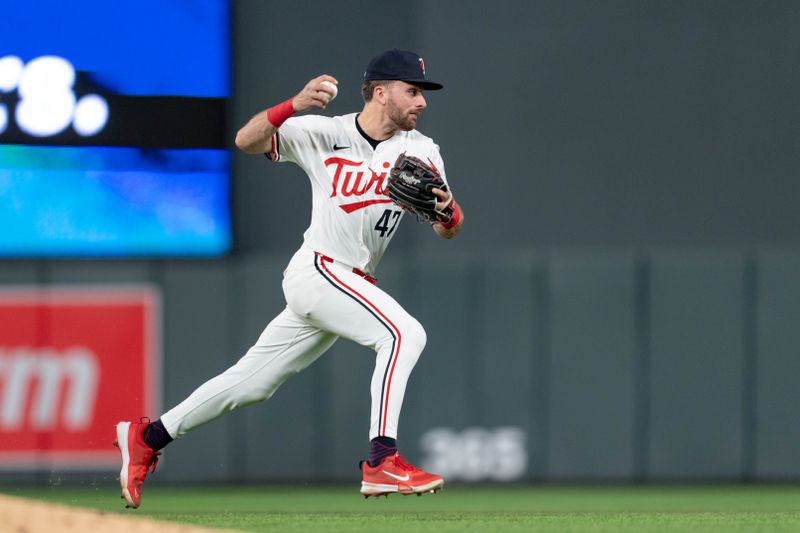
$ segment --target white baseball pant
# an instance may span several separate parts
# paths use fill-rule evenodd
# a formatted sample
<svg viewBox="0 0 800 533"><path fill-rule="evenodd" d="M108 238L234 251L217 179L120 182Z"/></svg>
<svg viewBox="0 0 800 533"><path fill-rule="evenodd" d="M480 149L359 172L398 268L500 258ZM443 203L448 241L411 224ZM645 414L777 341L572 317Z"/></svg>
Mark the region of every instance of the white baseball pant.
<svg viewBox="0 0 800 533"><path fill-rule="evenodd" d="M170 436L177 439L193 429L237 408L270 398L283 382L315 361L341 336L376 350L376 363L371 382L371 419L369 437L385 436L397 439L399 416L409 376L426 343L424 328L390 296L353 269L303 246L293 257L284 273L283 288L288 306L267 325L256 343L234 366L200 386L186 399L160 417Z"/></svg>

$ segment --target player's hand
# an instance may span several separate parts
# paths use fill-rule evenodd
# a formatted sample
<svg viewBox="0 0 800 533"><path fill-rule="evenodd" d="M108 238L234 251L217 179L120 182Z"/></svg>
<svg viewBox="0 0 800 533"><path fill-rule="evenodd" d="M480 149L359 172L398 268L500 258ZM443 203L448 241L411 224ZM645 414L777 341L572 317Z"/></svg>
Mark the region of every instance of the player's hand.
<svg viewBox="0 0 800 533"><path fill-rule="evenodd" d="M436 204L436 209L440 211L452 205L459 210L459 219L454 227L447 228L442 222L435 222L431 224L432 228L436 234L445 239L452 239L460 230L463 224L464 218L463 212L460 207L456 204L451 192L442 190L438 188L434 188L430 190L439 200Z"/></svg>
<svg viewBox="0 0 800 533"><path fill-rule="evenodd" d="M313 108L325 109L327 105L336 95L334 89L321 82L327 81L338 85L338 81L333 77L329 75L321 75L309 81L306 85L293 99L293 106L296 112L303 112Z"/></svg>
<svg viewBox="0 0 800 533"><path fill-rule="evenodd" d="M441 211L445 209L450 203L452 198L452 194L448 191L444 191L438 188L432 188L431 191L439 200L436 204L436 210Z"/></svg>

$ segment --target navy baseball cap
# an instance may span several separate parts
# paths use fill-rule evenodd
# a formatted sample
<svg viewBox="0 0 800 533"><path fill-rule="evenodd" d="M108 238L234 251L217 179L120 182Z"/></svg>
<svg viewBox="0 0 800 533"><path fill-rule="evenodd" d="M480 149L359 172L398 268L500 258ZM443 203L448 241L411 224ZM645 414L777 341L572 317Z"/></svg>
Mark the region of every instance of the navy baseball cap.
<svg viewBox="0 0 800 533"><path fill-rule="evenodd" d="M408 51L394 49L385 52L373 58L367 66L364 76L364 80L400 80L418 86L426 90L439 90L443 88L442 84L427 80L426 76L424 61L418 54Z"/></svg>

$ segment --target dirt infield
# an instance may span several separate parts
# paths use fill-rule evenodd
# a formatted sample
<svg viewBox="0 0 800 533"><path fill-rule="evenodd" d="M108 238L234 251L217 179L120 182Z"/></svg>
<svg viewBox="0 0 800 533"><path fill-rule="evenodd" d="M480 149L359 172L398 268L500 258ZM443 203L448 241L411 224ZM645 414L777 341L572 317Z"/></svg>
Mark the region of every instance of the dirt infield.
<svg viewBox="0 0 800 533"><path fill-rule="evenodd" d="M207 533L212 531L218 533L225 530L204 528L157 521L141 517L125 516L117 514L29 500L0 494L0 529L5 533L84 533L88 531L124 533Z"/></svg>

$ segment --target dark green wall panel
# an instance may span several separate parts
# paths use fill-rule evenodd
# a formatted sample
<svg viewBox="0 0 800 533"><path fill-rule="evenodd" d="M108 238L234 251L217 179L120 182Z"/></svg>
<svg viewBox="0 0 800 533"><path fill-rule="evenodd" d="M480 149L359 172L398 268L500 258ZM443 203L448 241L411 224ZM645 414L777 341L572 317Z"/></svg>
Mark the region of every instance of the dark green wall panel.
<svg viewBox="0 0 800 533"><path fill-rule="evenodd" d="M601 253L597 254L561 253L553 256L550 266L551 343L550 347L549 476L555 479L597 478L604 479L629 479L633 473L634 361L634 302L633 259L630 254Z"/></svg>
<svg viewBox="0 0 800 533"><path fill-rule="evenodd" d="M797 452L800 439L800 426L797 422L800 411L800 395L798 391L798 379L800 375L800 255L796 252L766 252L761 255L758 265L757 306L757 341L758 357L756 369L758 392L756 398L756 475L760 478L775 479L797 478L800 474L800 456Z"/></svg>
<svg viewBox="0 0 800 533"><path fill-rule="evenodd" d="M193 263L167 263L159 277L163 284L164 320L163 411L167 410L183 400L201 384L227 369L231 362L229 343L232 323L236 316L232 300L230 263L224 262ZM153 477L160 481L223 480L229 477L230 455L228 434L230 430L230 420L223 417L197 429L171 444L165 452L165 462L159 475ZM155 418L158 413L143 414Z"/></svg>
<svg viewBox="0 0 800 533"><path fill-rule="evenodd" d="M664 252L652 255L650 366L649 383L651 394L648 476L652 479L736 479L742 476L744 351L743 342L743 260L741 255L732 253Z"/></svg>

